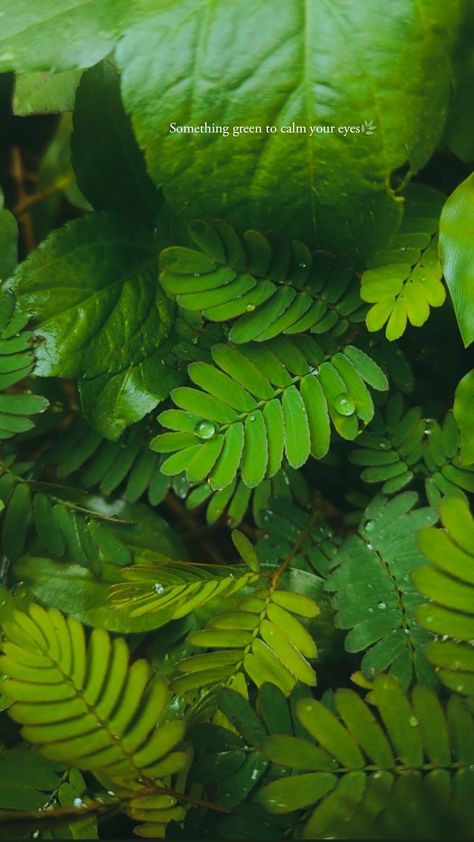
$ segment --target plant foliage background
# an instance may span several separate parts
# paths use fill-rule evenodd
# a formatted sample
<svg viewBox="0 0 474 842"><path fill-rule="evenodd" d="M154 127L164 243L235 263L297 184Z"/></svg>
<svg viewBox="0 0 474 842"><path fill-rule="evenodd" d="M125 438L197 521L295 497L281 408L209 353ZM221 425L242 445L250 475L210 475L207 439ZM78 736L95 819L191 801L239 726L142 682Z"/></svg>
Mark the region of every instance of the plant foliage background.
<svg viewBox="0 0 474 842"><path fill-rule="evenodd" d="M471 838L474 755L474 523L469 504L474 485L474 371L468 349L474 337L474 8L471 0L365 0L238 2L184 0L0 2L0 340L1 538L0 831L4 837L79 839L148 837L172 839ZM262 127L262 133L172 132L170 124ZM311 134L309 127L333 125L358 129ZM306 126L306 132L281 132L290 125Z"/></svg>

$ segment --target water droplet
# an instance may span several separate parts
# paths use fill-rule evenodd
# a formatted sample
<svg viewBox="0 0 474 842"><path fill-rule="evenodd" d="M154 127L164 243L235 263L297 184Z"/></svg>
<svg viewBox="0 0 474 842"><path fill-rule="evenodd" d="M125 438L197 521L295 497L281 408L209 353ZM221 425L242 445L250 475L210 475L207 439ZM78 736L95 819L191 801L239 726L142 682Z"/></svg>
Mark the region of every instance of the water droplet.
<svg viewBox="0 0 474 842"><path fill-rule="evenodd" d="M373 531L375 525L374 521L368 521L365 526L365 530L368 531Z"/></svg>
<svg viewBox="0 0 474 842"><path fill-rule="evenodd" d="M153 589L156 594L160 595L164 592L164 588L161 584L157 583L156 582L153 586Z"/></svg>
<svg viewBox="0 0 474 842"><path fill-rule="evenodd" d="M254 416L253 414L249 416L249 420L250 422L254 422L255 420L255 414Z"/></svg>
<svg viewBox="0 0 474 842"><path fill-rule="evenodd" d="M385 609L387 607L385 602L382 601L378 603L377 607L381 610Z"/></svg>
<svg viewBox="0 0 474 842"><path fill-rule="evenodd" d="M255 309L255 304L250 303L246 305L246 311L249 312L253 312Z"/></svg>
<svg viewBox="0 0 474 842"><path fill-rule="evenodd" d="M73 801L73 806L77 808L79 808L85 806L84 801L79 797L75 797Z"/></svg>
<svg viewBox="0 0 474 842"><path fill-rule="evenodd" d="M195 435L202 439L209 439L213 437L216 432L216 425L211 421L203 419L195 424L194 431Z"/></svg>
<svg viewBox="0 0 474 842"><path fill-rule="evenodd" d="M192 344L194 345L198 344L198 339L197 337L193 337L191 340Z"/></svg>
<svg viewBox="0 0 474 842"><path fill-rule="evenodd" d="M354 402L347 393L342 393L336 397L334 401L334 407L338 413L344 416L350 416L354 414L356 406Z"/></svg>
<svg viewBox="0 0 474 842"><path fill-rule="evenodd" d="M412 715L409 719L409 724L411 727L415 727L418 726L419 723L417 718L413 716Z"/></svg>
<svg viewBox="0 0 474 842"><path fill-rule="evenodd" d="M428 616L425 618L427 623L432 623L434 618L432 616Z"/></svg>
<svg viewBox="0 0 474 842"><path fill-rule="evenodd" d="M194 277L199 277L200 275L200 273L196 272L192 274L194 274Z"/></svg>
<svg viewBox="0 0 474 842"><path fill-rule="evenodd" d="M389 443L384 441L380 441L378 444L378 448L384 450L388 449L389 447Z"/></svg>
<svg viewBox="0 0 474 842"><path fill-rule="evenodd" d="M374 548L373 549L373 544L369 543L367 543L367 547L369 550L373 550Z"/></svg>
<svg viewBox="0 0 474 842"><path fill-rule="evenodd" d="M319 374L319 368L316 366L312 367L310 367L310 374L312 374L316 376Z"/></svg>
<svg viewBox="0 0 474 842"><path fill-rule="evenodd" d="M307 265L308 264L300 262L302 263L299 263L299 267L304 269L307 268Z"/></svg>
<svg viewBox="0 0 474 842"><path fill-rule="evenodd" d="M456 690L459 692L462 692L464 689L464 685L462 684L460 684L456 686Z"/></svg>

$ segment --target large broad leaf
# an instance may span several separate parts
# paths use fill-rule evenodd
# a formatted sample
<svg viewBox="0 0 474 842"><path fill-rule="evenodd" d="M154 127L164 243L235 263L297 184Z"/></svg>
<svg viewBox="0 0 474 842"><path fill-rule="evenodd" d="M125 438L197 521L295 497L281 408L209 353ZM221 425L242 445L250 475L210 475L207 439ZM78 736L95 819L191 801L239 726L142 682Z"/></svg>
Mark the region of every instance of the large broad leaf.
<svg viewBox="0 0 474 842"><path fill-rule="evenodd" d="M15 269L18 258L18 227L14 216L7 210L3 210L3 192L0 187L0 281L5 280Z"/></svg>
<svg viewBox="0 0 474 842"><path fill-rule="evenodd" d="M81 77L81 71L73 69L59 73L34 72L21 74L16 76L13 104L13 110L16 116L28 116L32 114L56 114L73 110L76 89Z"/></svg>
<svg viewBox="0 0 474 842"><path fill-rule="evenodd" d="M461 183L447 201L442 212L440 223L440 250L446 281L450 292L462 338L466 347L474 340L474 173Z"/></svg>
<svg viewBox="0 0 474 842"><path fill-rule="evenodd" d="M0 72L15 70L19 72L43 70L55 72L75 67L86 68L98 62L113 49L120 21L128 5L126 0L51 0L18 0L13 6L9 0L0 0Z"/></svg>
<svg viewBox="0 0 474 842"><path fill-rule="evenodd" d="M400 222L401 204L388 185L391 172L406 166L413 173L422 167L437 146L450 96L450 58L461 14L457 2L448 4L442 0L404 0L381 7L379 0L335 0L326 3L320 0L229 3L218 0L204 10L201 0L166 1L159 4L144 0L117 51L122 70L125 107L131 112L137 137L145 151L151 175L175 208L189 216L223 216L238 226L279 227L309 243L363 257L384 243ZM173 126L207 124L209 130L193 133L179 133ZM233 136L233 127L253 125L258 131ZM229 137L222 134L222 126L230 127ZM292 131L302 125L305 132Z"/></svg>
<svg viewBox="0 0 474 842"><path fill-rule="evenodd" d="M465 10L465 23L461 30L460 42L455 55L456 61L455 65L456 73L453 100L448 120L446 138L451 148L459 158L465 161L474 161L474 100L472 93L474 86L474 6L470 0L461 0Z"/></svg>
<svg viewBox="0 0 474 842"><path fill-rule="evenodd" d="M80 388L85 400L84 410L89 420L107 437L116 438L128 424L138 420L168 394L171 387L177 383L177 374L162 362L172 331L173 308L157 283L157 263L153 236L128 218L104 213L79 220L52 234L18 269L13 285L23 309L32 315L32 323L38 342L36 354L38 376L81 377Z"/></svg>
<svg viewBox="0 0 474 842"><path fill-rule="evenodd" d="M143 156L135 140L129 119L122 106L118 73L111 61L104 61L83 75L78 91L74 113L74 129L71 140L72 160L79 187L96 210L114 210L129 213L145 224L154 224L161 202L161 197L147 174Z"/></svg>
<svg viewBox="0 0 474 842"><path fill-rule="evenodd" d="M462 465L470 465L474 463L474 426L473 422L474 414L474 368L462 378L456 389L454 405L454 414L459 426L461 438L460 460Z"/></svg>

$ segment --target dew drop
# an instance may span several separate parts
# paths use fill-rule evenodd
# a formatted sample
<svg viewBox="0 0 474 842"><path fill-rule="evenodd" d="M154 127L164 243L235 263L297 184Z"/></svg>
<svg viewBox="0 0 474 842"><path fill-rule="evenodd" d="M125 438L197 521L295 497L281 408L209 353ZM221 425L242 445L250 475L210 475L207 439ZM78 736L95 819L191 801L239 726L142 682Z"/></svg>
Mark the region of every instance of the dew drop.
<svg viewBox="0 0 474 842"><path fill-rule="evenodd" d="M81 808L81 807L85 806L84 801L79 797L75 797L73 801L73 806L77 808Z"/></svg>
<svg viewBox="0 0 474 842"><path fill-rule="evenodd" d="M249 416L249 420L250 422L254 422L255 420L255 414L254 416L253 414Z"/></svg>
<svg viewBox="0 0 474 842"><path fill-rule="evenodd" d="M209 439L213 437L216 432L216 425L211 421L203 419L196 423L194 430L195 435L202 439Z"/></svg>
<svg viewBox="0 0 474 842"><path fill-rule="evenodd" d="M299 267L305 269L307 268L307 265L308 264L300 262L302 263L299 263Z"/></svg>
<svg viewBox="0 0 474 842"><path fill-rule="evenodd" d="M194 277L199 277L200 275L200 273L196 272L192 274L194 274Z"/></svg>
<svg viewBox="0 0 474 842"><path fill-rule="evenodd" d="M159 595L163 593L164 592L164 588L161 584L157 583L156 582L153 586L153 589L155 593Z"/></svg>
<svg viewBox="0 0 474 842"><path fill-rule="evenodd" d="M310 374L312 374L316 376L319 374L319 368L316 366L312 367L310 367Z"/></svg>
<svg viewBox="0 0 474 842"><path fill-rule="evenodd" d="M367 543L367 547L369 550L373 550L374 549L373 544L369 543Z"/></svg>
<svg viewBox="0 0 474 842"><path fill-rule="evenodd" d="M385 602L382 601L378 603L377 607L381 610L385 609L387 607Z"/></svg>
<svg viewBox="0 0 474 842"><path fill-rule="evenodd" d="M378 448L384 450L388 449L389 448L389 444L388 443L384 441L380 441L378 444Z"/></svg>
<svg viewBox="0 0 474 842"><path fill-rule="evenodd" d="M255 304L250 303L246 305L246 311L249 312L253 312L255 309Z"/></svg>
<svg viewBox="0 0 474 842"><path fill-rule="evenodd" d="M412 715L409 719L409 725L412 727L417 727L419 723L417 718L413 716Z"/></svg>
<svg viewBox="0 0 474 842"><path fill-rule="evenodd" d="M368 531L373 531L375 525L374 521L368 521L365 526L365 530Z"/></svg>
<svg viewBox="0 0 474 842"><path fill-rule="evenodd" d="M350 416L354 414L356 406L354 402L347 393L342 393L336 397L334 401L334 407L338 413L344 416Z"/></svg>

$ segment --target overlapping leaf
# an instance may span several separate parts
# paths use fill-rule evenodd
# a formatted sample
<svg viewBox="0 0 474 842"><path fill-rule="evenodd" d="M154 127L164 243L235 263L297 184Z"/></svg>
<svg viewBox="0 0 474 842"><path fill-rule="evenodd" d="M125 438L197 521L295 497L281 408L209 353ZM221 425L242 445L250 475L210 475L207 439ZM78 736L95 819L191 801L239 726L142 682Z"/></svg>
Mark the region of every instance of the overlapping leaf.
<svg viewBox="0 0 474 842"><path fill-rule="evenodd" d="M150 505L155 506L162 501L168 490L170 480L161 474L160 469L161 458L146 447L149 434L146 423L136 424L116 442L111 442L90 427L82 418L78 418L66 431L59 434L45 456L46 464L55 466L58 479L62 479L77 475L80 485L87 489L98 488L104 496L112 495L123 486L123 498L132 504L146 495Z"/></svg>
<svg viewBox="0 0 474 842"><path fill-rule="evenodd" d="M214 796L216 803L234 807L247 799L269 771L269 761L261 756L261 747L270 734L294 734L294 727L292 714L299 699L310 696L309 689L298 684L288 700L274 684L265 683L258 690L255 708L244 696L234 690L226 688L219 691L216 698L219 714L224 714L227 728L218 723L202 722L192 725L189 730L189 736L195 746L197 755L190 774L194 783L215 786ZM257 822L263 821L264 816L259 816ZM230 724L234 730L228 730Z"/></svg>
<svg viewBox="0 0 474 842"><path fill-rule="evenodd" d="M430 307L439 307L445 302L446 291L441 281L443 272L438 255L437 230L444 196L431 188L415 185L408 189L404 217L401 228L385 250L377 252L362 276L361 298L372 305L366 320L368 331L377 331L386 324L386 335L389 340L398 339L405 331L408 322L417 327L423 325L429 317Z"/></svg>
<svg viewBox="0 0 474 842"><path fill-rule="evenodd" d="M123 75L123 97L141 147L145 150L149 173L178 213L192 219L213 216L224 217L234 225L285 230L313 245L366 258L392 235L399 225L402 203L389 186L391 173L406 165L410 176L424 166L438 145L451 92L452 68L451 60L462 18L459 4L447 6L442 0L423 0L422 7L413 0L402 0L386 9L383 26L379 25L379 4L374 0L361 4L339 0L329 3L247 2L234 6L220 0L203 20L201 0L184 0L179 5L144 3L119 45L117 56ZM233 127L258 129L233 136ZM364 124L372 120L375 131L367 135ZM193 127L186 132L172 129L172 125ZM207 122L211 129L193 132ZM218 130L227 125L230 137Z"/></svg>
<svg viewBox="0 0 474 842"><path fill-rule="evenodd" d="M298 550L292 557L292 568L307 570L325 578L329 573L341 541L326 521L284 499L278 498L269 501L269 506L262 514L262 525L265 534L259 540L256 546L257 553L262 565L279 564L291 551L293 546L297 544Z"/></svg>
<svg viewBox="0 0 474 842"><path fill-rule="evenodd" d="M237 676L244 673L259 687L266 682L274 683L285 695L289 695L298 681L312 687L316 682L316 674L310 662L317 657L317 646L301 619L313 619L319 612L314 598L280 587L279 581L269 574L262 574L251 591L233 603L229 610L218 614L211 619L206 627L192 632L187 639L190 645L208 650L202 654L194 654L181 660L177 666L177 674L171 687L178 693L196 692L200 688L235 681ZM321 581L312 576L317 585Z"/></svg>
<svg viewBox="0 0 474 842"><path fill-rule="evenodd" d="M440 253L447 284L453 304L460 332L465 346L468 347L474 339L474 305L472 297L472 288L474 273L473 226L472 218L474 203L474 175L470 174L456 189L447 200L443 210L440 222Z"/></svg>
<svg viewBox="0 0 474 842"><path fill-rule="evenodd" d="M250 508L255 523L262 528L265 526L264 519L270 500L275 497L286 499L296 498L305 502L309 495L308 486L300 472L283 463L282 468L272 477L264 480L254 489L249 488L241 479L235 479L223 489L214 491L208 482L199 485L192 489L186 500L186 505L190 510L206 502L206 521L212 525L225 513L227 523L233 527L238 526Z"/></svg>
<svg viewBox="0 0 474 842"><path fill-rule="evenodd" d="M123 571L122 575L124 581L111 587L110 592L111 603L119 608L127 608L132 618L147 615L152 615L157 628L172 620L184 617L211 601L227 598L258 579L258 575L248 571L229 566L192 564L163 559L159 563L137 564Z"/></svg>
<svg viewBox="0 0 474 842"><path fill-rule="evenodd" d="M423 528L418 538L420 550L432 564L421 566L413 575L414 584L420 593L429 600L429 604L422 605L417 610L417 619L422 626L438 637L426 646L427 656L435 666L441 679L448 687L462 693L474 695L474 522L466 501L453 497L447 497L440 503L440 513L443 529Z"/></svg>
<svg viewBox="0 0 474 842"><path fill-rule="evenodd" d="M292 468L299 468L311 455L320 459L328 452L332 424L343 438L353 440L374 415L373 401L365 383L378 390L387 389L387 379L375 362L358 348L347 346L341 351L326 354L318 343L310 337L297 336L290 339L279 337L262 345L251 343L245 346L217 345L211 350L215 365L196 363L189 366L189 377L200 388L184 387L173 390L172 398L178 408L163 412L159 417L161 424L173 431L156 436L151 445L155 451L175 453L162 464L163 473L173 475L185 472L191 482L207 480L214 489L226 489L240 471L243 482L250 488L256 487L266 478L274 476L281 467L284 455Z"/></svg>
<svg viewBox="0 0 474 842"><path fill-rule="evenodd" d="M4 505L1 539L2 551L12 561L18 560L25 551L30 529L36 537L40 546L54 558L68 558L89 569L96 575L100 575L104 558L120 566L131 563L131 552L113 530L104 528L101 515L78 504L63 498L54 493L54 485L49 492L35 489L35 484L29 481L31 465L27 463L16 464L9 458L0 469L0 499Z"/></svg>
<svg viewBox="0 0 474 842"><path fill-rule="evenodd" d="M0 280L3 281L11 275L16 267L18 259L18 226L14 216L10 211L4 209L4 198L2 190L0 186Z"/></svg>
<svg viewBox="0 0 474 842"><path fill-rule="evenodd" d="M0 37L0 72L17 71L53 71L88 67L99 61L110 52L119 33L119 24L127 9L125 0L104 0L100 3L91 5L87 0L51 4L48 0L39 0L33 8L27 0L18 0L14 15L10 14L11 8L6 0L2 0L0 7L2 18L2 29Z"/></svg>
<svg viewBox="0 0 474 842"><path fill-rule="evenodd" d="M117 211L129 214L147 226L154 226L161 202L161 197L147 174L143 156L135 140L130 123L121 103L119 75L113 63L107 60L84 73L78 89L74 112L74 128L71 139L72 161L80 189L96 210Z"/></svg>
<svg viewBox="0 0 474 842"><path fill-rule="evenodd" d="M424 479L426 494L430 505L436 505L444 493L463 497L466 491L474 491L474 466L464 464L461 457L458 425L452 412L448 412L441 426L435 419L423 417L421 407L412 407L406 410L401 395L395 394L388 399L384 417L377 411L369 430L364 431L357 440L358 447L349 456L353 463L365 467L360 476L367 483L383 483L382 490L385 494L393 494L410 484L416 476Z"/></svg>
<svg viewBox="0 0 474 842"><path fill-rule="evenodd" d="M157 779L178 771L186 764L186 754L178 749L184 735L184 722L175 719L159 724L170 696L163 682L153 681L149 664L141 659L129 664L128 647L122 638L112 639L107 632L95 628L87 644L82 625L73 618L64 618L56 609L47 610L31 604L28 614L18 611L3 626L4 636L0 668L5 677L1 690L11 701L9 715L21 725L25 739L39 746L46 757L74 764L79 768L105 774L111 780L136 782Z"/></svg>
<svg viewBox="0 0 474 842"><path fill-rule="evenodd" d="M76 220L60 230L52 233L20 266L13 281L18 299L25 311L33 315L32 329L40 341L36 353L36 373L40 376L78 377L84 412L95 428L115 440L125 428L151 411L181 379L176 372L163 362L172 341L173 307L156 282L157 258L152 234L127 217L112 213L101 213Z"/></svg>
<svg viewBox="0 0 474 842"><path fill-rule="evenodd" d="M9 391L28 376L34 368L34 357L32 347L32 333L26 329L28 318L16 308L14 296L10 293L3 292L0 297L0 439L9 439L15 435L33 429L34 423L30 417L42 412L48 407L48 400L42 396L34 395L28 390L16 392Z"/></svg>
<svg viewBox="0 0 474 842"><path fill-rule="evenodd" d="M390 823L396 822L397 814L406 815L408 797L417 796L418 820L414 817L420 838L439 838L432 803L434 798L441 812L464 816L466 832L473 817L471 796L474 725L471 712L459 697L451 697L445 709L431 689L418 684L408 698L393 677L381 676L376 681L370 699L377 706L375 711L352 690L339 688L334 695L334 712L315 699L302 699L297 706L298 719L306 732L304 738L296 738L286 734L267 737L263 745L263 755L274 763L292 770L292 775L278 778L262 787L259 798L269 811L279 813L312 809L304 828L303 838L370 838L386 838L376 832L384 827L390 839Z"/></svg>
<svg viewBox="0 0 474 842"><path fill-rule="evenodd" d="M342 334L351 322L363 321L366 309L360 298L357 280L349 264L326 253L312 253L303 243L280 236L265 236L257 231L249 230L241 237L226 222L216 221L212 223L200 222L191 226L191 232L199 250L177 247L166 248L161 254L161 283L166 291L175 296L180 307L202 314L208 320L220 322L236 320L229 334L230 341L240 344L252 341L262 342L282 334L291 335L308 331L319 335L331 330L333 337Z"/></svg>
<svg viewBox="0 0 474 842"><path fill-rule="evenodd" d="M348 652L365 652L361 664L364 673L369 679L386 670L394 673L407 687L415 675L420 682L434 682L434 674L423 653L423 647L429 638L416 621L416 608L421 603L420 595L411 582L410 576L423 562L423 557L417 547L416 536L420 528L437 521L436 510L426 508L415 509L417 494L406 492L388 501L382 496L374 498L366 510L358 531L346 538L333 560L335 570L326 582L325 589L334 594L332 600L336 613L336 626L350 630L344 643Z"/></svg>

